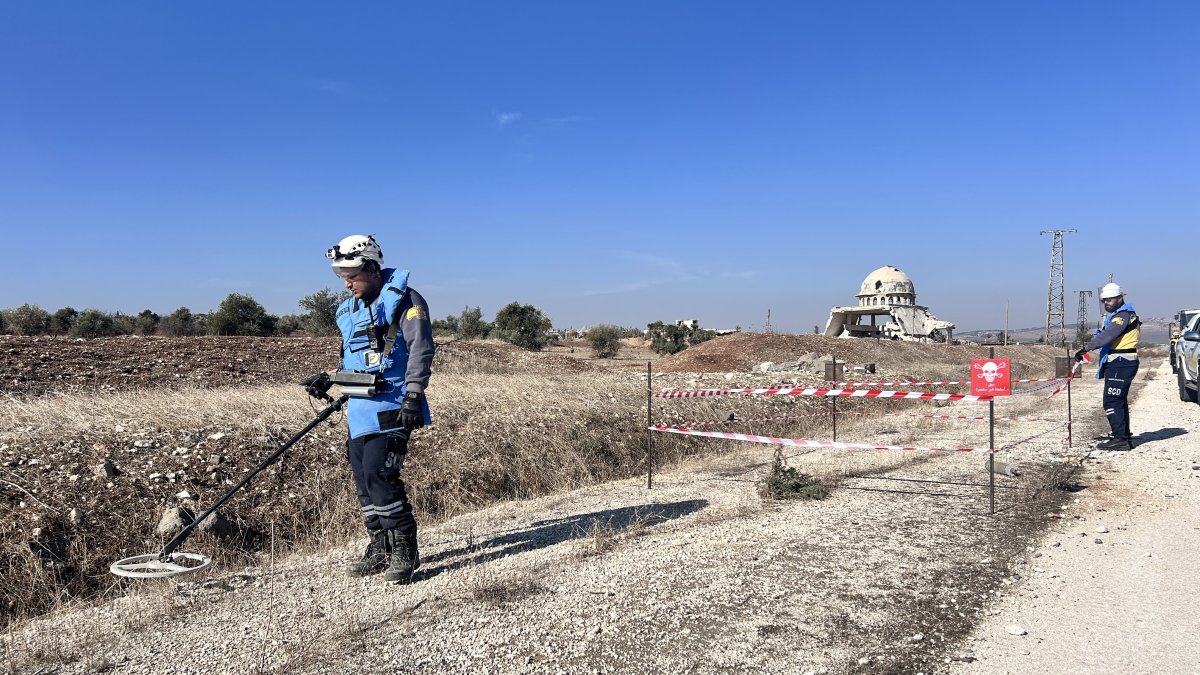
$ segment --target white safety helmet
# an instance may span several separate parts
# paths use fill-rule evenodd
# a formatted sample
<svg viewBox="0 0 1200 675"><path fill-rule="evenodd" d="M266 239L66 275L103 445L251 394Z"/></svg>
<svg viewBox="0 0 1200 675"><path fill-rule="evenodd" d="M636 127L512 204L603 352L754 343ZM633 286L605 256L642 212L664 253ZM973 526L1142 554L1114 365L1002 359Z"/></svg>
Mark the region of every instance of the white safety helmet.
<svg viewBox="0 0 1200 675"><path fill-rule="evenodd" d="M1123 295L1123 291L1119 285L1115 283L1109 282L1103 286L1100 292L1100 296L1101 300L1115 298Z"/></svg>
<svg viewBox="0 0 1200 675"><path fill-rule="evenodd" d="M382 250L372 235L351 235L342 239L338 244L327 250L326 257L333 261L331 266L334 274L340 276L345 273L359 270L368 261L373 261L382 267L383 259Z"/></svg>

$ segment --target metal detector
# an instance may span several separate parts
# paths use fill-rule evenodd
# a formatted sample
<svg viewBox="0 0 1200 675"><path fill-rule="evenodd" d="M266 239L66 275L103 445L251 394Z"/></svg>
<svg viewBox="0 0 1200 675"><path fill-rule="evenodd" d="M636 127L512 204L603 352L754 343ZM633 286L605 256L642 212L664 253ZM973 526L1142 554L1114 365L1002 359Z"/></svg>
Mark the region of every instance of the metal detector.
<svg viewBox="0 0 1200 675"><path fill-rule="evenodd" d="M119 576L137 578L161 578L193 573L206 568L212 563L210 557L197 553L180 553L175 551L194 531L199 525L233 495L246 485L260 472L281 457L283 453L320 423L344 406L350 395L342 393L336 400L326 392L334 382L324 372L310 377L302 382L310 396L329 403L308 424L275 450L211 506L171 539L158 553L143 554L116 561L110 567L110 572Z"/></svg>

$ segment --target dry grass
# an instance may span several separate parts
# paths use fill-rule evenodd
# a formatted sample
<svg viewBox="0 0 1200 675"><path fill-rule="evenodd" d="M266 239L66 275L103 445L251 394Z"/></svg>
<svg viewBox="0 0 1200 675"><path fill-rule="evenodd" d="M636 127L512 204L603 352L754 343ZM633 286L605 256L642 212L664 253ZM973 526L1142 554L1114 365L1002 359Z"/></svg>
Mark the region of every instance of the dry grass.
<svg viewBox="0 0 1200 675"><path fill-rule="evenodd" d="M0 562L0 614L4 620L33 617L76 599L127 591L130 585L110 577L106 567L115 559L158 550L165 541L152 532L164 507L180 504L174 493L186 488L195 498L189 508L203 510L313 416L300 387L263 386L250 388L170 390L47 396L32 400L6 399L0 402L0 487L16 515L0 524L0 542L6 552ZM568 376L451 374L439 376L429 394L436 424L414 434L404 473L420 521L427 523L506 499L531 497L642 473L645 469L644 384L635 377L607 374ZM203 550L220 566L249 564L273 541L281 554L299 550L318 550L343 542L360 531L361 522L344 453L345 427L321 426L222 507L240 532L232 542L197 533L181 550ZM656 439L655 463L669 463L701 447L674 439ZM109 481L93 476L92 468L107 458L121 471ZM72 508L84 512L83 524L67 520Z"/></svg>

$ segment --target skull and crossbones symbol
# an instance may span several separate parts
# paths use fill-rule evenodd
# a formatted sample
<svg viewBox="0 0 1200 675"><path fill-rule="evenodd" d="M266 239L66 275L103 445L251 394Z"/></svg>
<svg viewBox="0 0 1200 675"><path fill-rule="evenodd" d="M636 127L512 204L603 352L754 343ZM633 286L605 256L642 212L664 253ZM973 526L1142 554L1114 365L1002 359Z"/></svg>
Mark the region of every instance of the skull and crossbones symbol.
<svg viewBox="0 0 1200 675"><path fill-rule="evenodd" d="M1007 363L997 363L993 361L989 361L981 365L976 364L976 368L980 370L980 374L989 385L994 383L995 380L1000 377L1000 369L1006 367Z"/></svg>

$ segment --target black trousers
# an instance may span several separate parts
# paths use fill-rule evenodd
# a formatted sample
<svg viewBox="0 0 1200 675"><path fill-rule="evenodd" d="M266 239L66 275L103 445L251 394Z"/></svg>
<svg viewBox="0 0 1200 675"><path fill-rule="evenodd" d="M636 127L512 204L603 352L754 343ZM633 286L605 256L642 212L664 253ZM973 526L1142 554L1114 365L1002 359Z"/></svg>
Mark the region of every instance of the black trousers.
<svg viewBox="0 0 1200 675"><path fill-rule="evenodd" d="M1115 359L1104 364L1104 385L1103 404L1106 416L1111 428L1113 439L1131 440L1132 436L1130 428L1128 401L1129 388L1139 368L1139 361L1132 359Z"/></svg>
<svg viewBox="0 0 1200 675"><path fill-rule="evenodd" d="M410 432L405 429L386 433L372 434L350 439L347 444L348 458L354 478L358 498L364 517L365 526L368 530L395 529L407 534L416 532L417 527L401 476Z"/></svg>

